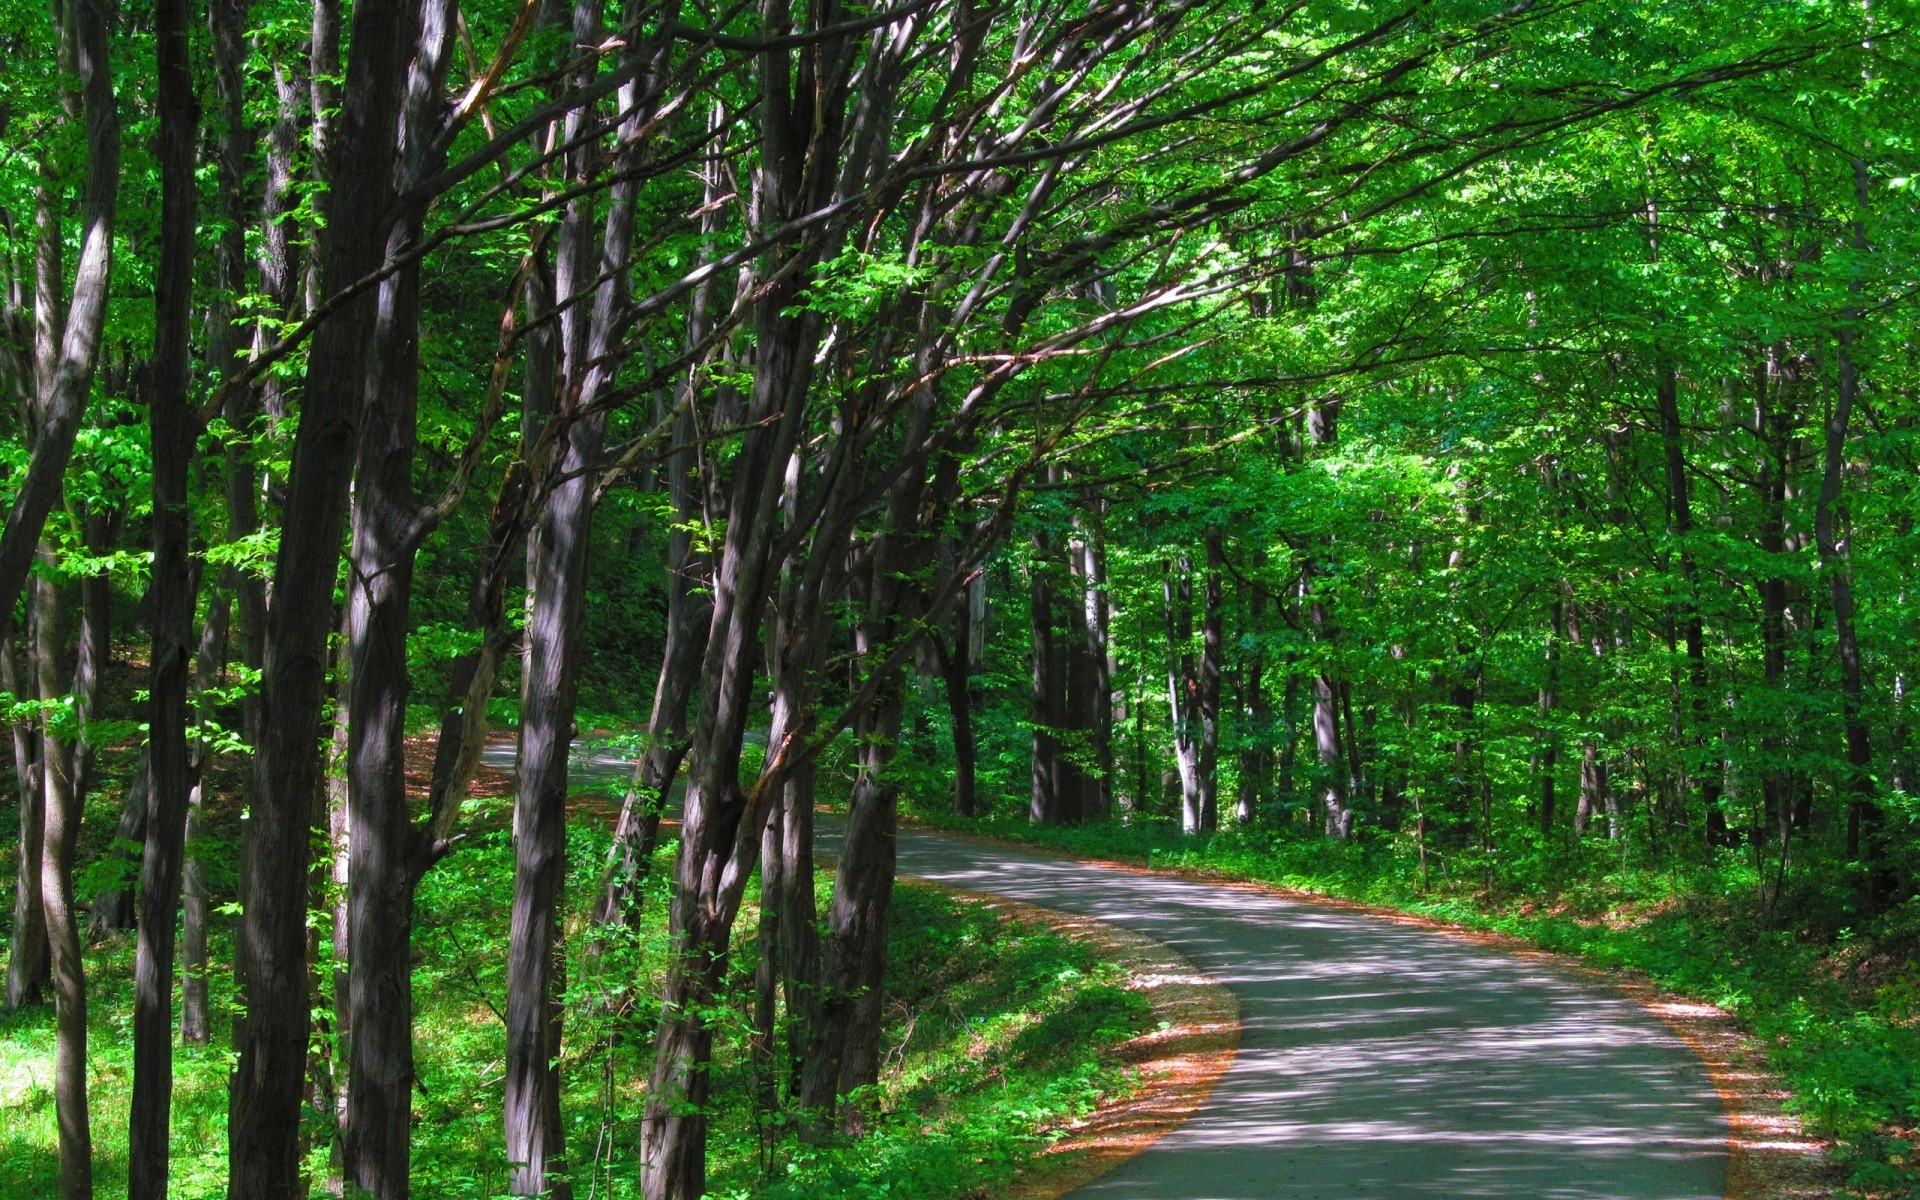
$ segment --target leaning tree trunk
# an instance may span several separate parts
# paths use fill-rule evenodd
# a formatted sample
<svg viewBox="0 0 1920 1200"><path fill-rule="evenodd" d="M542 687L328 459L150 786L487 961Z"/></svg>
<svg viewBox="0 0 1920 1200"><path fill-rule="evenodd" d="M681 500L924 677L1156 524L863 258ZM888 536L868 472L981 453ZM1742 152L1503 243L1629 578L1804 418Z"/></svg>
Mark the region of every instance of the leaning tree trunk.
<svg viewBox="0 0 1920 1200"><path fill-rule="evenodd" d="M81 196L80 252L64 323L60 325L50 288L35 297L40 361L34 435L29 462L0 533L0 613L12 613L22 594L48 514L64 494L64 477L91 388L107 309L120 172L120 125L109 54L111 16L102 0L71 0L73 67L79 82L80 107L85 127L87 174Z"/></svg>

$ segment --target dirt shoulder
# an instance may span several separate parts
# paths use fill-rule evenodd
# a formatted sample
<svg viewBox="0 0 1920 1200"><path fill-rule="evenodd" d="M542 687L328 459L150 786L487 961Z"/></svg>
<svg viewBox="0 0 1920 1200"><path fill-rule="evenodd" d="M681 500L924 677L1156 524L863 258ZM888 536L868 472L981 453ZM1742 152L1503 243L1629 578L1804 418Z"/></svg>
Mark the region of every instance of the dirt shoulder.
<svg viewBox="0 0 1920 1200"><path fill-rule="evenodd" d="M1109 924L976 891L944 887L948 892L973 898L1014 918L1048 925L1064 936L1089 944L1126 971L1130 986L1151 1005L1147 1031L1121 1044L1113 1053L1133 1073L1134 1085L1087 1116L1055 1131L1059 1136L1024 1173L1007 1200L1054 1200L1122 1165L1182 1125L1197 1112L1234 1059L1241 1033L1239 1004L1233 993L1165 944Z"/></svg>
<svg viewBox="0 0 1920 1200"><path fill-rule="evenodd" d="M1710 1004L1677 996L1636 973L1598 969L1573 957L1537 949L1518 937L1476 930L1400 910L1199 871L1149 868L1138 864L1082 857L1022 842L918 826L928 833L1057 860L1083 862L1114 871L1186 879L1364 914L1494 948L1619 993L1660 1019L1701 1061L1719 1095L1729 1125L1726 1200L1805 1200L1836 1195L1845 1173L1831 1158L1832 1144L1809 1135L1798 1118L1784 1107L1789 1094L1780 1076L1768 1067L1765 1047L1731 1013ZM1057 1190L1016 1193L1020 1200L1038 1200L1058 1196L1137 1153L1180 1122L1176 1121L1104 1166ZM1190 1115L1218 1077L1217 1071L1186 1113Z"/></svg>

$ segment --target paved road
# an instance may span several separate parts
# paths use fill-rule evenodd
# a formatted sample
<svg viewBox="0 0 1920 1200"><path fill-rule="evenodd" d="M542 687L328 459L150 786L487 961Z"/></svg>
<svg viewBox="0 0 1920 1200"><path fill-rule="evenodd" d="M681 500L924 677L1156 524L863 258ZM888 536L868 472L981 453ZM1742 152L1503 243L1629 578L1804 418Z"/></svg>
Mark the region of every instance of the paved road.
<svg viewBox="0 0 1920 1200"><path fill-rule="evenodd" d="M901 873L1107 921L1173 946L1238 995L1244 1027L1237 1059L1195 1117L1141 1155L1072 1194L1073 1200L1395 1200L1432 1197L1534 1200L1720 1200L1725 1189L1727 1123L1716 1092L1699 1060L1647 1012L1625 999L1542 966L1452 937L1353 912L1248 891L1040 856L905 830L898 846ZM582 748L575 770L613 783L630 773L630 763ZM822 852L836 851L840 822L821 816ZM512 746L488 747L487 762L512 769Z"/></svg>
<svg viewBox="0 0 1920 1200"><path fill-rule="evenodd" d="M1237 1059L1194 1119L1127 1164L1073 1193L1075 1200L1373 1200L1420 1197L1605 1198L1609 1200L1720 1200L1725 1186L1727 1124L1715 1091L1699 1060L1654 1018L1629 1001L1532 963L1451 937L1360 914L1251 892L1034 856L918 832L904 832L899 867L906 874L1112 922L1174 947L1238 994L1245 1029Z"/></svg>

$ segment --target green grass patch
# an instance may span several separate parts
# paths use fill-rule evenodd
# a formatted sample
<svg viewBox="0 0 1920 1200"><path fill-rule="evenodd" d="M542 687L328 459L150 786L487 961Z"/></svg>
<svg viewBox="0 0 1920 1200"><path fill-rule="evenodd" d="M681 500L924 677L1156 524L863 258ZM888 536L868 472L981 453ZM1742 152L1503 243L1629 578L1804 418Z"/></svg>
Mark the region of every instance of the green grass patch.
<svg viewBox="0 0 1920 1200"><path fill-rule="evenodd" d="M1145 1028L1146 1001L1125 987L1125 970L1043 924L1007 918L982 902L904 883L896 891L880 1086L862 1101L869 1114L865 1136L847 1144L804 1146L783 1114L757 1111L746 1049L748 997L742 989L723 997L716 1048L710 1173L715 1197L915 1198L974 1197L996 1190L1048 1143L1052 1131L1128 1083L1106 1050ZM422 1200L479 1200L506 1194L501 1128L507 912L513 852L499 812L475 813L483 832L428 876L419 892L414 976L417 1011L413 1193ZM664 884L673 847L662 848L641 929L606 942L594 956L582 914L596 887L608 835L580 826L570 837L564 1118L577 1189L593 1180L597 1197L637 1197L639 1127L666 954ZM53 1195L57 1188L52 1011L44 1005L0 1018L0 1197ZM171 1194L179 1200L217 1200L225 1194L231 935L223 917L213 943L214 1041L176 1050ZM126 1194L126 1114L131 1085L132 944L119 937L89 950L91 1102L99 1195ZM318 1180L330 1170L331 1123L311 1112L309 1168ZM750 979L756 912L749 902L735 947L737 985ZM337 1053L318 1029L316 1055Z"/></svg>

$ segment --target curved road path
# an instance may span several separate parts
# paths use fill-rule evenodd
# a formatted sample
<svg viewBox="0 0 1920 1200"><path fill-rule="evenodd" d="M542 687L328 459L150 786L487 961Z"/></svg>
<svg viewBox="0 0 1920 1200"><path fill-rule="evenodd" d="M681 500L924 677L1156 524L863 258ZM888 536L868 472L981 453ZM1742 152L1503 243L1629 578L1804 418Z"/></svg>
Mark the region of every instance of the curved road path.
<svg viewBox="0 0 1920 1200"><path fill-rule="evenodd" d="M1072 1193L1070 1200L1395 1200L1433 1197L1538 1200L1722 1200L1726 1183L1728 1124L1717 1093L1700 1060L1649 1013L1624 997L1515 956L1379 917L1255 891L1050 857L913 830L901 830L897 859L902 874L1106 921L1170 945L1237 995L1243 1027L1237 1056L1196 1115L1142 1154ZM612 755L580 755L575 775L624 779L632 766ZM841 821L822 815L818 830L824 854L836 852ZM512 769L512 747L489 747L488 762Z"/></svg>
<svg viewBox="0 0 1920 1200"><path fill-rule="evenodd" d="M1701 1062L1653 1016L1623 997L1470 942L1356 912L1240 889L1044 857L916 831L901 832L900 873L1110 922L1172 946L1238 995L1244 1028L1237 1057L1196 1116L1137 1157L1071 1194L1074 1200L1379 1200L1406 1197L1607 1198L1611 1200L1719 1200L1725 1188L1728 1126L1717 1094Z"/></svg>

